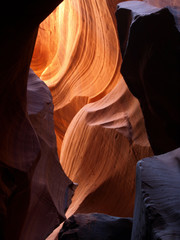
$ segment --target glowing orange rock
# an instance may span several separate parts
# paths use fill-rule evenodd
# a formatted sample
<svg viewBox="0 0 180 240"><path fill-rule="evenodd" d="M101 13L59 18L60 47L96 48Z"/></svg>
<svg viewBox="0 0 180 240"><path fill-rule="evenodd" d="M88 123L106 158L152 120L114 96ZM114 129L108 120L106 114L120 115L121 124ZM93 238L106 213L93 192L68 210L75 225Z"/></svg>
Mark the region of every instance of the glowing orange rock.
<svg viewBox="0 0 180 240"><path fill-rule="evenodd" d="M47 83L52 93L55 110L54 112L55 126L59 151L60 154L61 143L66 130L70 122L75 115L84 105L90 101L94 101L101 98L105 95L117 84L120 74L120 67L121 57L119 54L119 46L114 19L115 6L118 1L114 1L113 5L105 1L95 1L65 0L48 19L43 22L40 26L38 37L31 66L38 76Z"/></svg>
<svg viewBox="0 0 180 240"><path fill-rule="evenodd" d="M137 160L152 154L146 135L141 111L138 102L129 92L120 74L121 58L117 34L114 12L119 1L94 1L66 0L41 24L34 54L31 65L36 73L44 80L49 87L53 96L55 128L58 148L61 155L61 162L68 176L74 181L78 182L79 186L74 197L71 207L68 214L78 211L97 211L115 215L128 216L132 215L134 198L134 186L135 168ZM102 203L102 199L106 199L106 203ZM89 105L85 105L90 102L96 102ZM62 153L61 150L62 141L63 145ZM66 136L63 141L65 132Z"/></svg>
<svg viewBox="0 0 180 240"><path fill-rule="evenodd" d="M73 198L72 204L68 210L68 216L75 212L100 212L118 216L132 216L134 203L135 185L135 170L137 161L145 156L150 156L152 152L147 139L143 118L138 101L132 95L129 91L122 77L117 86L106 96L102 99L94 103L89 104L82 108L74 118L68 128L63 142L61 154L61 163L68 177L79 184L77 189Z"/></svg>

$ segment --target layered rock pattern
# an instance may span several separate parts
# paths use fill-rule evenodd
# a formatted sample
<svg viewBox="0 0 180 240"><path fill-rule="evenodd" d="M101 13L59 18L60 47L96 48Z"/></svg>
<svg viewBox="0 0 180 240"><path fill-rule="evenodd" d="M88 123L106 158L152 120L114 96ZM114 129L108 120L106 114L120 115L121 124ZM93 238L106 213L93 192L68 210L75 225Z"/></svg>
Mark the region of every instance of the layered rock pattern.
<svg viewBox="0 0 180 240"><path fill-rule="evenodd" d="M108 1L104 0L100 1L95 0L91 1L69 0L65 0L59 7L48 19L41 24L31 66L37 75L46 82L52 93L54 105L54 111L55 127L58 145L58 150L59 156L63 138L69 124L75 115L85 104L99 99L106 95L117 83L119 79L121 58L119 54L119 45L116 31L114 14L116 5L119 1Z"/></svg>
<svg viewBox="0 0 180 240"><path fill-rule="evenodd" d="M139 99L145 119L145 122L147 131L151 145L155 154L163 153L174 149L180 146L180 107L179 109L180 101L180 83L179 79L180 73L180 44L179 21L180 17L178 8L167 8L159 9L138 1L132 1L120 4L116 14L119 33L120 44L123 43L122 49L123 55L123 61L121 71L128 86L131 92ZM120 21L123 17L124 22ZM123 33L121 32L121 28L123 28Z"/></svg>
<svg viewBox="0 0 180 240"><path fill-rule="evenodd" d="M74 118L68 128L63 143L60 159L64 170L70 179L79 184L72 201L72 204L68 210L67 215L68 216L75 212L100 212L118 216L132 216L133 212L135 189L135 170L137 161L143 158L143 156L151 156L152 152L147 139L143 118L138 101L131 94L122 78L121 77L119 84L106 96L97 102L89 104L82 108Z"/></svg>
<svg viewBox="0 0 180 240"><path fill-rule="evenodd" d="M144 159L138 163L137 167L136 186L136 197L134 217L133 223L132 240L142 240L157 239L161 240L170 239L180 239L180 189L179 185L180 177L180 170L179 166L180 162L180 148L165 154Z"/></svg>
<svg viewBox="0 0 180 240"><path fill-rule="evenodd" d="M138 160L146 156L153 155L147 138L142 115L139 104L129 91L120 74L121 58L115 23L115 8L118 1L110 2L112 1L73 1L67 0L46 21L41 24L34 54L31 65L35 71L47 84L51 91L55 108L54 113L55 127L57 139L57 144L62 166L69 177L75 182L79 184L70 209L68 210L67 217L76 212L89 212L94 211L103 212L120 216L132 216L135 191L135 167ZM52 51L49 55L50 48L56 49L56 53ZM102 205L103 197L107 200ZM86 105L89 102L96 102L97 103ZM122 195L117 197L120 190Z"/></svg>

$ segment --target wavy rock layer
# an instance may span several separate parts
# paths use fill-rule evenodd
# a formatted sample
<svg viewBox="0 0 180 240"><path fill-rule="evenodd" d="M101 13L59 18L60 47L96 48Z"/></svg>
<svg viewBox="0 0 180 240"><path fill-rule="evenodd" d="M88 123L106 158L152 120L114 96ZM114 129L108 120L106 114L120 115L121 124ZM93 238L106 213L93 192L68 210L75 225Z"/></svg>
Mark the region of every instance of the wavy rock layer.
<svg viewBox="0 0 180 240"><path fill-rule="evenodd" d="M94 1L66 0L57 9L48 19L41 24L38 35L38 38L32 60L31 66L38 76L47 83L52 93L55 110L54 113L55 127L58 144L59 154L64 135L70 122L77 112L86 104L90 101L94 101L104 96L117 84L120 74L120 65L121 57L119 54L119 45L114 22L114 13L117 2L117 0L113 2L104 0L102 1L92 0Z"/></svg>
<svg viewBox="0 0 180 240"><path fill-rule="evenodd" d="M79 102L82 102L81 108L86 102L98 100L85 106L75 115L67 130L63 141L61 153L61 162L68 176L79 184L71 205L67 213L69 217L72 213L102 212L119 216L131 216L133 210L135 190L135 168L137 161L145 156L151 155L152 151L148 142L141 110L137 99L132 96L120 75L117 73L118 83L115 83L113 88L107 91L103 88L101 92L93 97L86 94L86 99L82 96L77 95L78 91L71 93L71 86L68 94L72 94L76 108L80 107ZM133 48L132 49L135 53L134 58L130 59L130 63L123 74L132 81L132 91L141 101L143 97L148 101L144 104L143 112L150 110L154 113L149 96L156 97L153 100L156 106L164 100L156 94L147 92L152 90L151 85L141 84L133 81L134 73L139 73L137 80L141 82L146 75L151 77L152 70L144 75L144 68L151 57L151 51L158 41L153 34L148 35L147 31L151 30L151 21L145 29L137 27L134 35L140 34L141 38L134 42L132 41ZM127 41L129 36L129 28L133 19L133 13L137 15L151 13L146 8L144 3L138 2L138 6L134 11L130 8L125 17L128 17L126 26L124 21L120 22L119 31L125 30L123 56L127 54L130 41ZM156 152L163 149L166 138L164 131L161 131L164 126L164 121L171 117L175 119L178 114L169 114L165 113L162 123L155 128L148 129L150 137L154 134L154 138L157 142L152 145ZM86 12L84 7L86 3L90 14L86 16L92 16L91 7L95 8L101 6L95 13L105 11L104 6L104 1L99 2L94 6L95 1L85 3L81 1L84 14ZM82 81L80 85L83 93L82 83L84 76L80 68L84 63L86 67L87 62L81 62L79 57L80 65L75 69L72 62L72 76L78 75ZM173 113L174 107L178 111L177 105L172 104L173 98L168 100L168 93L165 102L164 108L160 109L161 114L166 106L169 110L168 113ZM110 23L104 17L98 36L105 25L112 29L114 26L114 17ZM164 23L162 15L159 12L150 16L158 20L152 27L157 28L159 25L158 18L160 17L160 23ZM89 47L89 38L87 32L81 31L79 38L81 41L87 33L87 39L88 44L85 49L85 54L87 48L93 49L93 45ZM63 108L67 110L66 115L72 109L74 109L71 99L68 103L68 110L64 99L64 103ZM140 20L145 26L148 22L148 17L137 18L134 23L138 25ZM91 18L86 18L86 21L81 23L85 30L90 22L99 22ZM106 35L109 39L110 45L107 46L111 49L119 50L114 47L114 38L110 35ZM160 40L164 36L162 43L173 42L166 35L158 35ZM103 51L100 51L101 56L96 63L98 67L102 58L105 63L107 55L103 55ZM144 115L152 126L154 122L153 115ZM158 59L157 55L161 52L161 48L164 44L160 44L156 51L155 60ZM93 81L88 83L93 83L89 88L94 88L95 71L91 76ZM104 46L106 46L106 42L103 37L97 40ZM106 67L106 77L110 77L109 72L111 64ZM172 65L176 68L177 65L170 64L170 59L164 58L168 63L167 69ZM57 81L50 87L52 92L56 90ZM59 132L59 139L61 139L65 130ZM112 12L110 0L108 1L107 6ZM150 79L158 84L158 78ZM101 25L96 24L92 30L96 32L96 27ZM178 49L176 44L174 44L174 53ZM55 121L59 124L61 114ZM68 126L68 116L66 121L61 121ZM177 89L173 88L176 94L179 88L177 83ZM168 28L171 21L167 21L166 27ZM131 2L127 3L136 6L135 2ZM147 48L143 44L148 42L149 44ZM146 89L145 93L141 91L143 87ZM157 12L157 8L153 7L153 11ZM166 147L171 147L171 145L166 143ZM64 8L64 13L68 10L68 8ZM159 130L164 134L157 134ZM78 48L75 54L80 53ZM179 129L177 124L174 129ZM120 59L118 65L120 67L121 61ZM102 82L105 78L99 78ZM110 13L106 16L113 16ZM122 42L120 42L121 48L122 51ZM141 50L144 57L141 56ZM158 88L163 89L160 85ZM78 1L74 2L74 6ZM73 22L73 26L77 23ZM94 38L93 32L92 39Z"/></svg>
<svg viewBox="0 0 180 240"><path fill-rule="evenodd" d="M68 128L63 142L61 154L61 163L67 175L75 182L79 184L74 196L72 203L67 213L68 216L75 212L100 212L118 216L132 216L133 210L135 190L135 170L137 161L145 156L148 156L152 154L147 138L142 115L138 101L131 94L122 78L114 90L102 99L94 103L87 105L79 111L72 121Z"/></svg>
<svg viewBox="0 0 180 240"><path fill-rule="evenodd" d="M180 177L180 170L179 166L180 158L180 148L176 149L176 150L160 155L149 158L144 159L138 163L137 168L136 195L135 209L134 216L132 236L132 240L161 239L159 240L168 239L180 239L180 189L179 185Z"/></svg>
<svg viewBox="0 0 180 240"><path fill-rule="evenodd" d="M138 160L152 154L147 138L142 115L138 102L130 93L120 74L121 59L114 14L116 5L119 1L94 1L65 0L46 21L41 24L34 54L31 65L37 74L46 82L50 89L52 94L55 108L54 113L55 127L57 139L58 150L61 157L61 163L65 171L71 179L79 184L70 209L68 211L67 215L77 212L89 212L94 211L103 212L120 216L132 216L133 208L135 183L135 167ZM90 101L95 103L87 105Z"/></svg>

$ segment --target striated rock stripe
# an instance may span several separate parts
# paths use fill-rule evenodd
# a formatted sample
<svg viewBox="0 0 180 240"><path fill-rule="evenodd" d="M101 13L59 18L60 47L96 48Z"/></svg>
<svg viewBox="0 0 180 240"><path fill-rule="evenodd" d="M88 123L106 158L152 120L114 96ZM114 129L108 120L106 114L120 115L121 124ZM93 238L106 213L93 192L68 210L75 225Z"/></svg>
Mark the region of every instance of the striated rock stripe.
<svg viewBox="0 0 180 240"><path fill-rule="evenodd" d="M45 81L52 93L55 110L54 111L55 126L58 144L59 154L64 134L68 125L77 112L86 104L90 101L95 101L107 94L117 83L120 75L120 69L121 57L119 54L119 45L113 18L114 13L117 1L110 5L109 1L99 1L95 0L91 1L69 0L65 0L56 11L52 13L51 17L42 23L40 27L34 54L32 61L31 66L41 79Z"/></svg>
<svg viewBox="0 0 180 240"><path fill-rule="evenodd" d="M134 203L135 185L135 170L137 161L146 156L152 155L145 129L142 113L138 102L129 91L122 77L119 83L113 91L99 101L87 105L81 109L73 119L66 132L62 147L60 159L64 170L70 179L79 184L67 213L68 216L75 212L101 212L117 216L132 216Z"/></svg>

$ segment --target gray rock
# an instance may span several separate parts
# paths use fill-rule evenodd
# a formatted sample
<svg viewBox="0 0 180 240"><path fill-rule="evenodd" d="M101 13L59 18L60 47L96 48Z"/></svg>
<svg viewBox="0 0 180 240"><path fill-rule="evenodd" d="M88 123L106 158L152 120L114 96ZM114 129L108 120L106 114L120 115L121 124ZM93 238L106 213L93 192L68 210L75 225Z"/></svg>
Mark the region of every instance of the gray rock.
<svg viewBox="0 0 180 240"><path fill-rule="evenodd" d="M180 148L162 155L156 156L150 158L146 158L138 162L137 166L136 179L136 191L135 208L133 220L132 240L180 240L180 184L179 186L180 178Z"/></svg>
<svg viewBox="0 0 180 240"><path fill-rule="evenodd" d="M121 218L103 214L97 213L91 213L89 214L77 214L72 216L67 220L65 222L59 234L58 240L111 240L131 240L132 220L131 218Z"/></svg>
<svg viewBox="0 0 180 240"><path fill-rule="evenodd" d="M161 154L172 150L180 146L180 80L180 32L178 31L179 25L180 8L167 8L159 9L139 1L129 1L119 4L116 14L119 37L121 49L123 57L121 72L132 94L139 99L144 116L147 131L152 148L155 154Z"/></svg>

